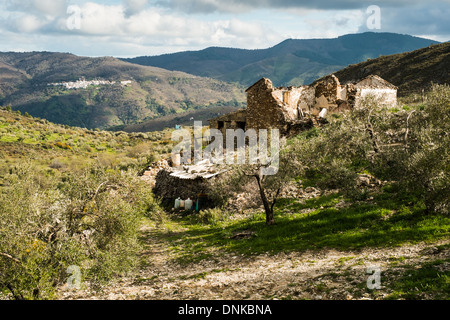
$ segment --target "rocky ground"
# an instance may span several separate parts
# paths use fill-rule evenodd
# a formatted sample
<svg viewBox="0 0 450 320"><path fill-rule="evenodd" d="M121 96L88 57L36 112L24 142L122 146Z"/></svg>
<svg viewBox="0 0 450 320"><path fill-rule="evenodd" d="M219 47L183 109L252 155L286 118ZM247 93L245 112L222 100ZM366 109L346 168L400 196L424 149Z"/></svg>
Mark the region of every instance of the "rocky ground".
<svg viewBox="0 0 450 320"><path fill-rule="evenodd" d="M356 251L317 250L302 252L281 253L273 255L266 254L251 256L235 255L215 252L212 259L189 263L180 263L175 252L168 250L168 242L150 228L143 230L147 238L147 248L143 254L146 264L137 275L119 280L99 292L91 292L87 290L73 291L63 287L60 292L60 299L131 300L139 299L152 300L229 300L308 299L318 300L383 299L391 293L388 284L396 281L406 270L405 266L415 265L450 257L449 249L437 250L437 246L450 243L450 239L432 244L423 243L393 248L373 248ZM366 287L370 275L367 270L373 267L381 268L381 289L371 290ZM438 267L450 270L450 266L446 263Z"/></svg>

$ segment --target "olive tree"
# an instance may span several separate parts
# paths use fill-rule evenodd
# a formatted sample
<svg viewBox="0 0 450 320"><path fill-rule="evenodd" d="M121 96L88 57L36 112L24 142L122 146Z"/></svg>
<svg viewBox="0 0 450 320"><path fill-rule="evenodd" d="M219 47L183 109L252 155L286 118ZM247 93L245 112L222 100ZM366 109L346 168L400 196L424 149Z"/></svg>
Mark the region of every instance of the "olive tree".
<svg viewBox="0 0 450 320"><path fill-rule="evenodd" d="M53 298L57 286L65 284L69 277L67 271L70 266L80 267L83 283L96 285L115 276L128 271L139 262L137 255L140 249L138 238L141 219L145 214L157 220L158 206L145 182L139 179L135 171L124 172L98 167L90 167L81 173L69 173L60 179L40 172L36 166L27 163L16 165L4 178L4 185L0 190L0 294L5 291L15 299L38 299Z"/></svg>
<svg viewBox="0 0 450 320"><path fill-rule="evenodd" d="M428 94L426 104L422 106L398 108L386 108L380 107L377 100L372 97L366 98L360 107L342 115L330 117L328 124L321 128L300 134L293 142L294 150L302 167L301 177L309 178L321 188L337 188L349 196L358 196L363 191L357 184L358 173L367 172L384 181L388 181L398 187L400 191L414 196L425 204L427 212L448 212L450 187L449 167L450 135L450 88L446 85L434 85Z"/></svg>
<svg viewBox="0 0 450 320"><path fill-rule="evenodd" d="M248 162L244 164L234 165L232 169L232 173L226 183L230 186L232 191L239 191L245 186L252 182L256 182L258 192L265 212L267 225L276 225L274 217L274 208L280 196L283 189L288 185L294 181L300 165L296 160L295 154L290 151L289 147L285 146L282 150L273 151L270 157L266 159L258 159L257 163Z"/></svg>

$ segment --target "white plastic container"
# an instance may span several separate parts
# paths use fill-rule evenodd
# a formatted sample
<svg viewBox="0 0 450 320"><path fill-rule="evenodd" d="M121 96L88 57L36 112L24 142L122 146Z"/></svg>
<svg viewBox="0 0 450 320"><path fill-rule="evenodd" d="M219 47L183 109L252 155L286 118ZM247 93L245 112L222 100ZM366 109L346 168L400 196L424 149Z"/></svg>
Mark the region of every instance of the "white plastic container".
<svg viewBox="0 0 450 320"><path fill-rule="evenodd" d="M324 118L322 119L326 118L327 114L328 114L328 110L326 108L322 109L322 110L319 115L319 118Z"/></svg>
<svg viewBox="0 0 450 320"><path fill-rule="evenodd" d="M185 201L185 210L192 210L193 205L193 201L189 198Z"/></svg>
<svg viewBox="0 0 450 320"><path fill-rule="evenodd" d="M175 204L174 208L177 209L179 209L180 208L181 198L179 198L175 200Z"/></svg>

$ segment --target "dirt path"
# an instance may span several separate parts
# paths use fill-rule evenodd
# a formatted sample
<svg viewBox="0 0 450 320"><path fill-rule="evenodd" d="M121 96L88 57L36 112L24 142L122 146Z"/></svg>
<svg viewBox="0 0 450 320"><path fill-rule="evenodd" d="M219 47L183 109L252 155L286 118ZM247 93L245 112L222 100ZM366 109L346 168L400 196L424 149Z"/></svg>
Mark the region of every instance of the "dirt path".
<svg viewBox="0 0 450 320"><path fill-rule="evenodd" d="M450 239L432 244L424 244L406 245L398 248L366 249L359 251L345 251L326 250L286 253L271 255L266 254L249 257L241 255L223 254L215 255L213 259L187 264L175 262L175 253L169 252L167 242L154 234L149 230L144 230L148 235L147 250L143 254L147 263L137 276L121 280L104 289L102 293L92 293L85 291L62 291L60 299L133 300L137 299L154 300L219 300L305 299L380 299L389 294L389 289L383 285L383 277L391 282L402 275L406 265L414 265L449 257L450 250L437 250L436 246L450 243ZM381 290L367 290L367 281L370 276L366 269L374 265L381 269ZM450 271L450 266L446 263L443 268Z"/></svg>

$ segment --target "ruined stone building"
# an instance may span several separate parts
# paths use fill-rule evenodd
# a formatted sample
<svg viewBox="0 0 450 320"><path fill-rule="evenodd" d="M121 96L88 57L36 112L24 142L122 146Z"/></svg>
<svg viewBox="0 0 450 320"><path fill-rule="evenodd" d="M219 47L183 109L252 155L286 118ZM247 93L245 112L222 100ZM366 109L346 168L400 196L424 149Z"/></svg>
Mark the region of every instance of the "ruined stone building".
<svg viewBox="0 0 450 320"><path fill-rule="evenodd" d="M395 106L397 101L397 88L391 84L377 76L370 76L358 82L341 84L336 76L330 75L308 86L275 88L269 79L263 78L247 89L247 108L210 120L210 127L221 130L225 138L227 129L257 130L274 128L280 130L281 135L288 136L313 127L325 121L327 115L357 108L363 98L371 95L377 98L380 105ZM171 205L176 198L188 199L196 201L211 194L212 188L226 171L222 171L219 167L211 163L204 162L195 165L177 166L160 170L156 177L154 192L166 205ZM255 199L260 195L256 191ZM252 190L258 190L255 185ZM248 192L244 197L249 198Z"/></svg>
<svg viewBox="0 0 450 320"><path fill-rule="evenodd" d="M210 120L210 127L221 130L225 137L226 129L264 129L275 128L279 129L282 135L289 135L310 128L325 119L327 115L353 109L359 105L362 99L370 95L376 97L381 105L395 106L397 101L397 87L377 76L372 75L356 83L340 84L339 79L332 74L312 84L296 87L283 87L275 88L269 79L263 78L247 89L247 109L238 111L215 119Z"/></svg>

